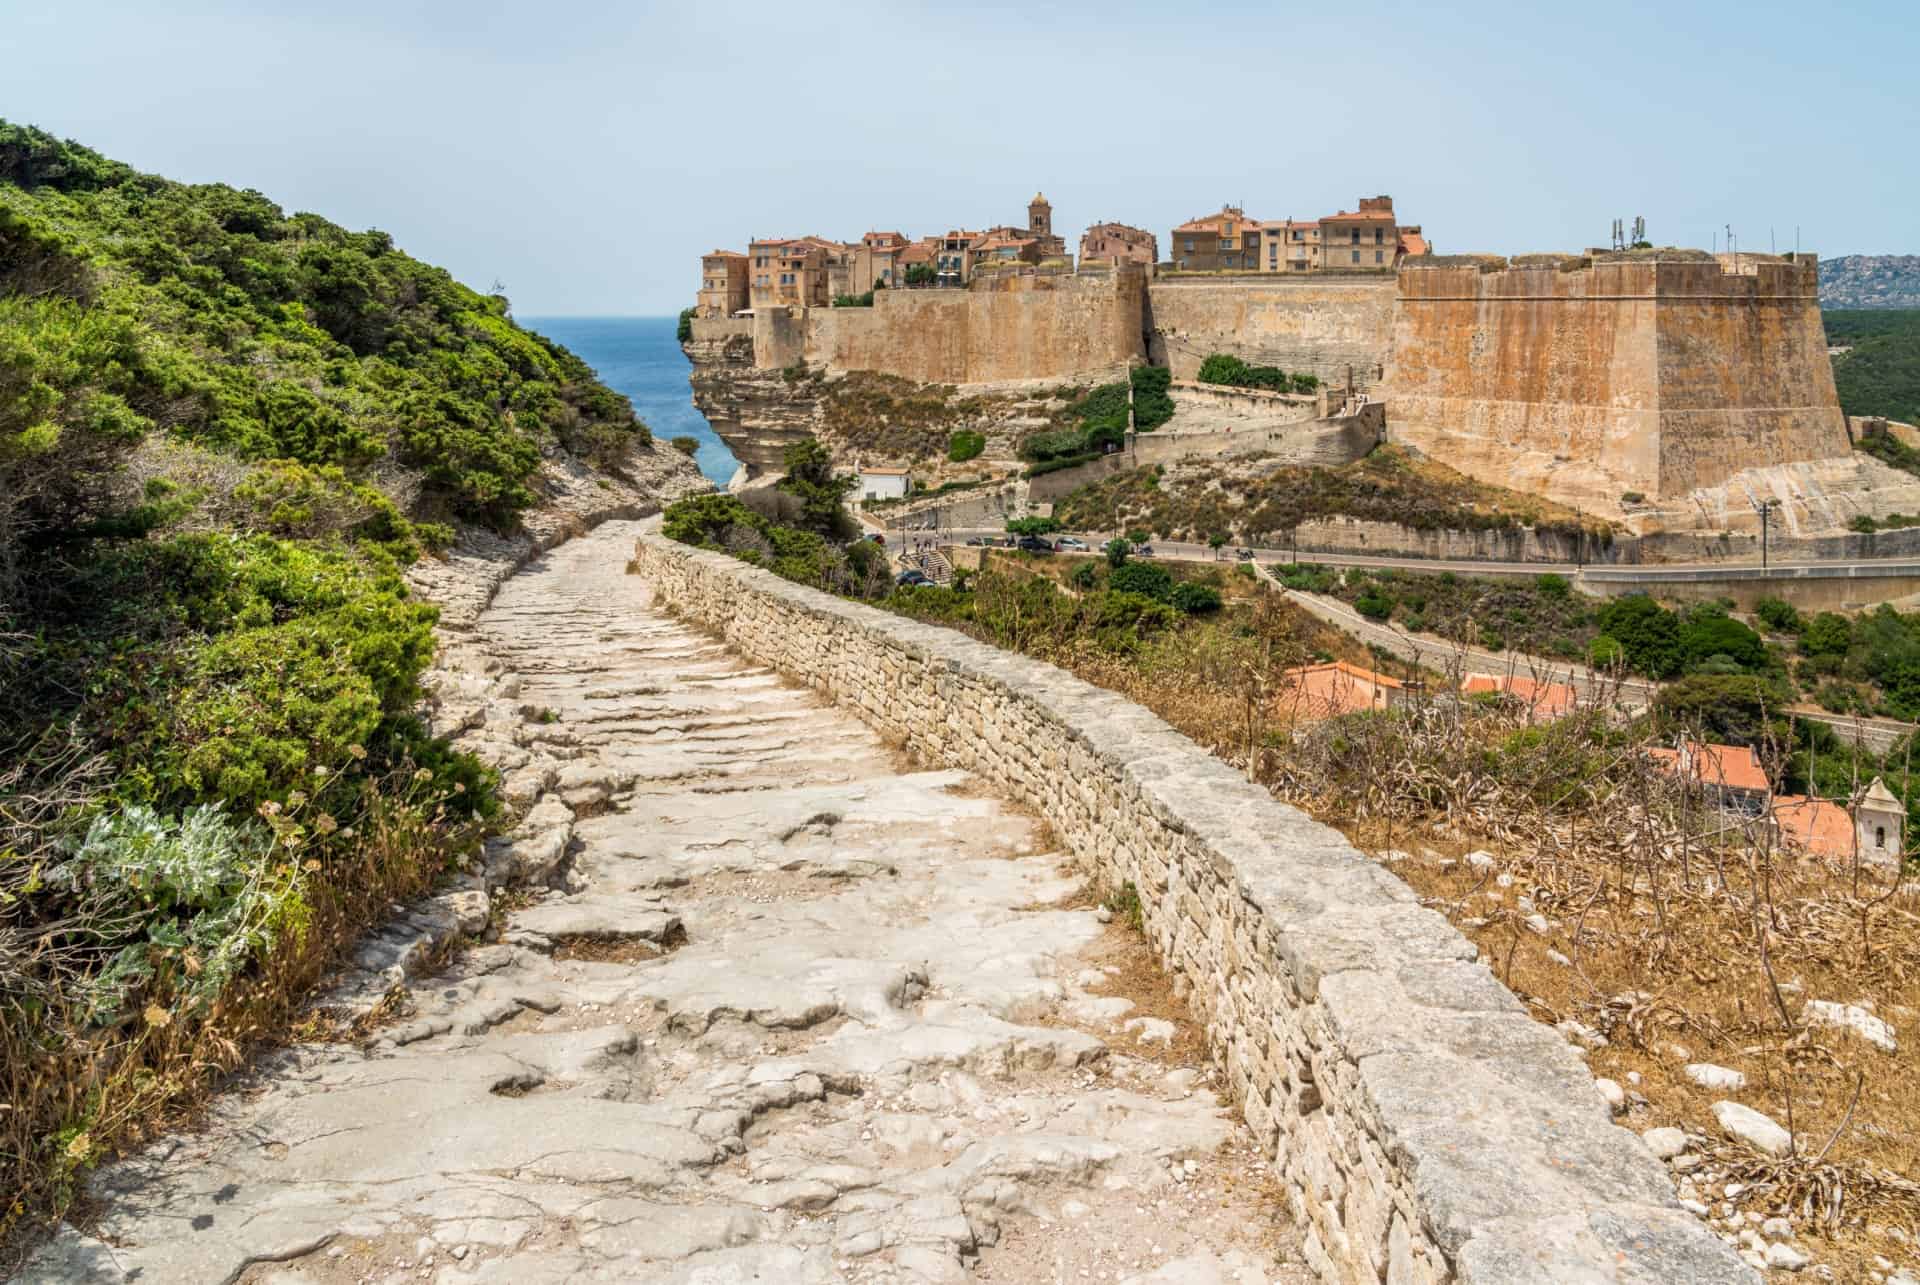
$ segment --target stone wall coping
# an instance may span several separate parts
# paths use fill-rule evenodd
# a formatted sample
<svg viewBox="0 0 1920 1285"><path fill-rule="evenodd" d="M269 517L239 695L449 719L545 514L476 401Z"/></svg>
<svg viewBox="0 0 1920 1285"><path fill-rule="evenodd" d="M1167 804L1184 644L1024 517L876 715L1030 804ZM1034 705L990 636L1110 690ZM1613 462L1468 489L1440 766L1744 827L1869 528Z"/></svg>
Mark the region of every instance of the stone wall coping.
<svg viewBox="0 0 1920 1285"><path fill-rule="evenodd" d="M1125 799L1128 823L1146 822L1184 896L1219 884L1255 929L1258 958L1236 957L1238 936L1225 942L1225 962L1174 946L1178 898L1140 887L1151 939L1197 999L1265 984L1251 999L1271 1030L1227 1033L1208 1021L1210 1046L1248 1033L1263 1043L1303 1030L1311 1064L1254 1072L1243 1109L1252 1125L1284 1086L1298 1102L1278 1124L1277 1172L1295 1159L1348 1169L1343 1188L1364 1180L1392 1196L1385 1214L1365 1215L1350 1189L1345 1206L1290 1196L1313 1227L1315 1266L1325 1280L1499 1282L1758 1282L1761 1278L1707 1228L1679 1207L1664 1168L1632 1133L1614 1124L1583 1060L1556 1032L1534 1021L1455 928L1338 833L1277 799L1141 706L1054 666L929 625L803 587L727 556L666 540L653 518L636 539L636 560L665 605L707 625L751 653L738 625L749 609L771 608L793 622L778 645L792 647L806 622L827 626L833 644L775 667L826 692L917 750L971 769L1025 804L1044 805L1044 789L1086 801L1047 818L1079 859L1095 872L1114 861L1114 841L1075 813ZM970 727L965 699L1000 693L1063 748L1069 767L1058 778ZM835 690L830 655L852 643L901 660L856 690ZM907 730L888 723L884 703L928 694L941 711ZM1404 1237L1438 1248L1446 1267L1407 1276ZM1331 1162L1307 1153L1329 1137Z"/></svg>

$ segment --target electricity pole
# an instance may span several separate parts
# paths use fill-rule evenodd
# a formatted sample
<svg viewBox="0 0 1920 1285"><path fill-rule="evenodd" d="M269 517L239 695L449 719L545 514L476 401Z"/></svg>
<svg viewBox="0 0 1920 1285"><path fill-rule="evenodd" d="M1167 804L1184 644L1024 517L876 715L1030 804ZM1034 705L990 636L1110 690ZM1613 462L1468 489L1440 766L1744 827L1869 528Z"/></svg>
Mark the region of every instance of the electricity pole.
<svg viewBox="0 0 1920 1285"><path fill-rule="evenodd" d="M1780 503L1772 498L1757 502L1754 506L1760 518L1762 531L1762 567L1764 572L1768 566L1768 532L1771 511Z"/></svg>

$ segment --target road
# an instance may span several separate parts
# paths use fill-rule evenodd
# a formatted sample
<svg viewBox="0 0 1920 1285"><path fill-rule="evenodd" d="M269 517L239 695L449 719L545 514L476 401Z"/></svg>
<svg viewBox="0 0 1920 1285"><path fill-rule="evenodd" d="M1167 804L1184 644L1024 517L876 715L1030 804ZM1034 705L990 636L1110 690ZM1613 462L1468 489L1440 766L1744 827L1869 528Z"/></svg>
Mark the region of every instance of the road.
<svg viewBox="0 0 1920 1285"><path fill-rule="evenodd" d="M1714 578L1794 578L1810 575L1831 576L1920 575L1920 558L1771 561L1765 569L1755 563L1719 560L1652 564L1586 564L1425 558L1297 551L1286 548L1254 547L1254 561L1272 564L1300 563L1397 569L1434 574L1447 571L1486 577L1537 576L1551 572L1573 577L1635 582L1648 585ZM1233 558L1234 545L1217 553L1206 544L1171 541L1152 541L1156 556L1201 561ZM946 527L905 532L908 539L932 537L961 544L970 538L1005 538L1004 527ZM1096 551L1115 533L1063 532L1086 541ZM900 532L890 529L889 540L898 541Z"/></svg>

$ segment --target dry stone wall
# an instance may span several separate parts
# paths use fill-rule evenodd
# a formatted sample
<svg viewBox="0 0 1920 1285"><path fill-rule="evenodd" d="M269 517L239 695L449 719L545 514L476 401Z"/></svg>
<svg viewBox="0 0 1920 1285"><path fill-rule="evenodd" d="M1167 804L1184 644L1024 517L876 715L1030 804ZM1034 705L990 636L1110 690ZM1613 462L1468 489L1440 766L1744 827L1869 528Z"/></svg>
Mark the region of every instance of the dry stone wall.
<svg viewBox="0 0 1920 1285"><path fill-rule="evenodd" d="M1661 1166L1634 1136L1614 1126L1584 1064L1554 1032L1532 1021L1454 928L1335 832L1280 804L1141 707L1052 667L935 628L805 589L724 556L667 542L654 528L637 539L635 568L668 606L789 677L812 686L927 760L966 769L1043 815L1096 880L1139 890L1146 934L1189 998L1251 1126L1273 1152L1313 1267L1323 1280L1342 1283L1757 1282L1758 1276L1678 1205Z"/></svg>

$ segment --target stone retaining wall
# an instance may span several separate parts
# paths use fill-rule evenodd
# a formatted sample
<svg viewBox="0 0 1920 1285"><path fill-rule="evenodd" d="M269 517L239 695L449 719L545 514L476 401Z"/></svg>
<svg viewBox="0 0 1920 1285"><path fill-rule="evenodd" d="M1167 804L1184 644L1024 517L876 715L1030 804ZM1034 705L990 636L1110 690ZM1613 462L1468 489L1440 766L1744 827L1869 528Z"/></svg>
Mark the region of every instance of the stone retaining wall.
<svg viewBox="0 0 1920 1285"><path fill-rule="evenodd" d="M851 709L926 760L966 769L1042 815L1097 881L1137 886L1150 940L1189 998L1251 1126L1274 1155L1315 1271L1327 1282L1743 1282L1759 1278L1677 1203L1662 1167L1633 1135L1614 1126L1583 1062L1555 1032L1535 1022L1446 921L1334 831L1277 802L1143 708L1053 667L912 621L801 587L727 557L668 542L655 529L636 540L635 565L666 607L721 634L734 647Z"/></svg>

